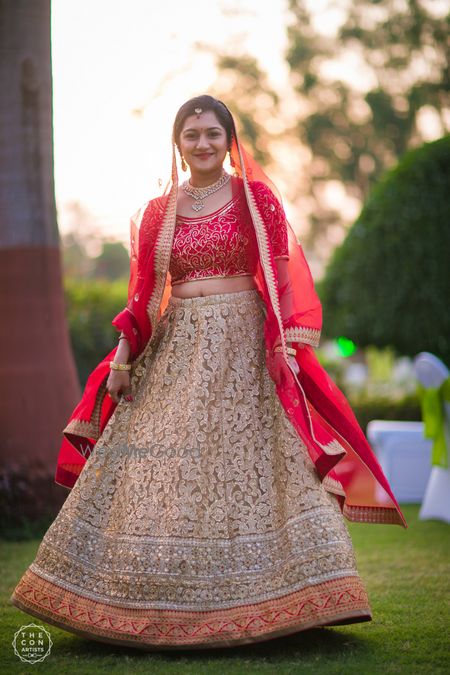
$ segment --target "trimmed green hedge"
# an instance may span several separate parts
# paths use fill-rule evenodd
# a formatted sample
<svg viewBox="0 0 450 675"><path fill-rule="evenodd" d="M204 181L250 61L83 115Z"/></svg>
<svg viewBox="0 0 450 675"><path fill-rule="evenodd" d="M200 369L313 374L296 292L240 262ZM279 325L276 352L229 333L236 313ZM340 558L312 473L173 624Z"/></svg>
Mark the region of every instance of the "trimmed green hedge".
<svg viewBox="0 0 450 675"><path fill-rule="evenodd" d="M322 281L316 285L322 301L327 336L332 337L343 335L351 339L360 347L375 345L379 347L392 346L398 353L412 357L421 351L430 351L450 365L450 313L449 308L450 286L450 135L405 153L396 167L389 171L374 188L357 220L342 245L335 250Z"/></svg>
<svg viewBox="0 0 450 675"><path fill-rule="evenodd" d="M419 421L422 421L420 403L417 394L410 394L398 400L382 397L373 397L365 399L360 398L356 400L349 399L353 411L363 431L366 432L368 423L373 420Z"/></svg>
<svg viewBox="0 0 450 675"><path fill-rule="evenodd" d="M64 282L66 305L66 312L73 351L81 385L84 387L88 376L95 367L117 343L118 331L111 323L114 317L126 306L127 298L128 280L120 280L112 282L104 280L96 280L82 281L66 278Z"/></svg>

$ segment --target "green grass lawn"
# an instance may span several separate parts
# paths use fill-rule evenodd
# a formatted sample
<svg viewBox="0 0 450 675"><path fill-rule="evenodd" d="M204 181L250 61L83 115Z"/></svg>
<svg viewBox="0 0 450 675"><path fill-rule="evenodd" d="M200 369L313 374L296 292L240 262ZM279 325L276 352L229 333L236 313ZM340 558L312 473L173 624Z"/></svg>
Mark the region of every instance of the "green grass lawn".
<svg viewBox="0 0 450 675"><path fill-rule="evenodd" d="M405 506L403 510L409 525L407 530L394 526L350 524L360 573L367 586L374 617L372 622L332 628L317 629L251 646L236 647L232 649L155 653L147 653L86 640L65 632L23 613L7 602L20 577L34 558L40 540L3 543L1 553L1 629L2 649L0 665L0 673L88 674L116 673L187 674L296 673L355 674L388 673L429 674L450 673L449 643L450 623L449 601L450 571L450 526L436 521L418 521L418 506ZM15 632L23 625L31 622L42 623L50 632L53 643L51 653L42 663L24 664L14 655L11 643Z"/></svg>

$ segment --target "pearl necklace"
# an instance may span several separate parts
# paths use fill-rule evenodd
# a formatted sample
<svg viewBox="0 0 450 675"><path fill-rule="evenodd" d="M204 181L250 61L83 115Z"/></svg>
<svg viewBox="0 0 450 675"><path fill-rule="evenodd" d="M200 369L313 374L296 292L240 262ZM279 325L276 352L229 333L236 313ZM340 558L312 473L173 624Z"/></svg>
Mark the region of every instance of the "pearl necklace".
<svg viewBox="0 0 450 675"><path fill-rule="evenodd" d="M186 194L194 199L196 201L192 205L192 209L197 212L204 208L205 204L203 200L207 197L220 189L227 184L231 177L232 176L224 171L220 179L211 185L203 187L194 187L190 182L190 180L183 183L182 187Z"/></svg>

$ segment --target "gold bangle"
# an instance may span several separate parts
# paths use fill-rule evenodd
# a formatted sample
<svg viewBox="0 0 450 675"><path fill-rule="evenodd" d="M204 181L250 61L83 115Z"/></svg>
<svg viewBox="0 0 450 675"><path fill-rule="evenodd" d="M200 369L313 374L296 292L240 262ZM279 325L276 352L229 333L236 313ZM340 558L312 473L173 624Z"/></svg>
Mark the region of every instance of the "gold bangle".
<svg viewBox="0 0 450 675"><path fill-rule="evenodd" d="M115 363L114 361L110 361L110 369L115 370L126 371L130 371L131 369L131 364L127 364Z"/></svg>
<svg viewBox="0 0 450 675"><path fill-rule="evenodd" d="M293 356L295 356L297 352L296 353L296 349L288 347L286 349L287 353ZM273 351L276 352L282 352L283 350L282 346L280 345L279 345L275 347Z"/></svg>

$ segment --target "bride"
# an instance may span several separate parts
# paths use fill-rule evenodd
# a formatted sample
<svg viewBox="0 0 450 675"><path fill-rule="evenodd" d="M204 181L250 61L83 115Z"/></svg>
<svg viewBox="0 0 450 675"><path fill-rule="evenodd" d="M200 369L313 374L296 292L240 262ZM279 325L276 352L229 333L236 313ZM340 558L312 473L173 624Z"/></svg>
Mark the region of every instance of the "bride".
<svg viewBox="0 0 450 675"><path fill-rule="evenodd" d="M315 357L321 330L321 307L303 251L285 215L278 190L240 142L233 117L225 104L207 95L188 100L177 113L173 129L172 178L162 195L146 203L131 220L128 304L112 322L120 332L118 344L89 376L82 398L65 427L55 480L71 490L62 508L42 540L35 559L20 578L10 602L26 613L86 638L144 649L193 649L255 643L315 627L366 621L372 617L366 590L356 568L354 553L345 520L406 525L389 485L347 401ZM191 176L179 184L177 163Z"/></svg>

